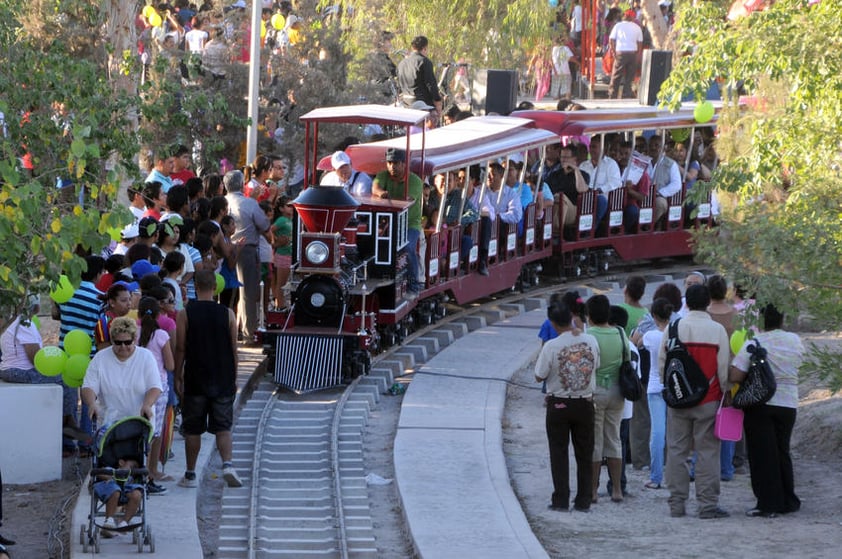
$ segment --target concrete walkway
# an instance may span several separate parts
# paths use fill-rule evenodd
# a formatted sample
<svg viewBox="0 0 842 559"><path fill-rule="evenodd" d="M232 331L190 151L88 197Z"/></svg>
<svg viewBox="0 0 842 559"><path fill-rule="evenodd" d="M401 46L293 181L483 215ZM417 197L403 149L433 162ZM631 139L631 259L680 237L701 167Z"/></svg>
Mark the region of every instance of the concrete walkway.
<svg viewBox="0 0 842 559"><path fill-rule="evenodd" d="M419 557L434 559L477 557L506 559L548 557L532 531L511 487L502 446L502 419L506 396L506 381L537 357L540 347L537 332L547 313L542 309L528 312L466 335L445 348L416 372L404 398L394 449L395 476L412 540Z"/></svg>
<svg viewBox="0 0 842 559"><path fill-rule="evenodd" d="M175 456L167 462L164 471L173 477L175 481L162 483L167 489L167 493L159 496L149 496L147 502L147 519L155 540L156 555L163 558L192 559L202 559L203 555L197 523L197 497L200 489L181 488L176 484L185 471L185 451L183 438L176 433L172 447ZM123 534L114 538L101 540L101 552L95 555L90 551L84 554L80 542L80 526L87 526L90 509L90 497L87 478L83 483L72 515L71 538L71 559L97 557L103 559L138 558L137 546L133 545L131 534ZM210 459L215 452L215 441L213 435L205 434L202 438L202 444L197 473L201 484L210 480L221 479L221 471L208 465ZM259 349L241 348L239 352L238 387L242 390L264 358ZM148 548L144 548L144 553L148 553Z"/></svg>

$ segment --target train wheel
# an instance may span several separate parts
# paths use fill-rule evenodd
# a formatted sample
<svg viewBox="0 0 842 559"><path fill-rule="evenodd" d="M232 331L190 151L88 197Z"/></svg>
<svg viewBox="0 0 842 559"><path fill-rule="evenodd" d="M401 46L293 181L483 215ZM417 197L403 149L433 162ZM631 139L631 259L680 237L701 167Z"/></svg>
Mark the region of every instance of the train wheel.
<svg viewBox="0 0 842 559"><path fill-rule="evenodd" d="M384 349L390 348L395 345L398 341L397 333L395 327L392 325L388 325L384 327L380 337L381 339L381 344Z"/></svg>

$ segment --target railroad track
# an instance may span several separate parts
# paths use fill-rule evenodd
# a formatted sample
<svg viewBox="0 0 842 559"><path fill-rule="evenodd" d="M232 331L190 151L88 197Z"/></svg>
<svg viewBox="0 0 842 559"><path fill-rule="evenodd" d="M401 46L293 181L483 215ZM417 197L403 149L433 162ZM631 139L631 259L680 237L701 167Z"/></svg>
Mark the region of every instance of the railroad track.
<svg viewBox="0 0 842 559"><path fill-rule="evenodd" d="M463 309L450 307L448 316L410 335L402 345L375 357L370 374L345 387L300 396L279 390L268 379L261 383L241 411L234 430L234 463L244 481L244 487L236 489L226 488L223 494L217 557L254 559L278 557L351 558L378 558L363 458L363 437L370 412L398 375L423 363L458 337L514 314L541 306L549 295L563 286L553 285L533 289L526 293L506 294ZM597 278L583 283L598 289L600 284L610 280Z"/></svg>

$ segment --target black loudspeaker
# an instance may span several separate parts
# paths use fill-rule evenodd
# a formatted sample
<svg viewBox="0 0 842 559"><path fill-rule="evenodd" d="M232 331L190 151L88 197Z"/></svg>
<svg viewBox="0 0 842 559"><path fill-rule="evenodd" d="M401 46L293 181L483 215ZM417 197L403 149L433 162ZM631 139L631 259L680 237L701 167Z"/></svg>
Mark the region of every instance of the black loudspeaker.
<svg viewBox="0 0 842 559"><path fill-rule="evenodd" d="M485 114L494 113L503 115L507 115L516 108L517 104L518 82L518 76L517 71L509 70L487 70L486 79Z"/></svg>
<svg viewBox="0 0 842 559"><path fill-rule="evenodd" d="M657 50L645 49L643 52L641 74L639 90L639 103L643 105L655 105L662 84L667 78L671 71L672 51Z"/></svg>

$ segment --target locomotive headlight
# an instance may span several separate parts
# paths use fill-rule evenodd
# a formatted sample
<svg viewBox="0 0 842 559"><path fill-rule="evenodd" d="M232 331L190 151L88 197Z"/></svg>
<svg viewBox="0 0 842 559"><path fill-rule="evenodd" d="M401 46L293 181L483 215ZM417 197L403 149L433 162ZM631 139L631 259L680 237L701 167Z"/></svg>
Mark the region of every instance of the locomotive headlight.
<svg viewBox="0 0 842 559"><path fill-rule="evenodd" d="M323 293L316 292L311 295L310 300L310 304L315 308L321 308L325 303L326 299Z"/></svg>
<svg viewBox="0 0 842 559"><path fill-rule="evenodd" d="M328 259L330 251L328 246L323 241L314 241L307 246L305 252L306 257L309 262L315 265L321 265Z"/></svg>

